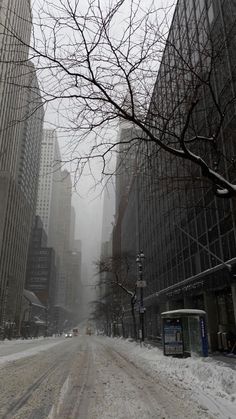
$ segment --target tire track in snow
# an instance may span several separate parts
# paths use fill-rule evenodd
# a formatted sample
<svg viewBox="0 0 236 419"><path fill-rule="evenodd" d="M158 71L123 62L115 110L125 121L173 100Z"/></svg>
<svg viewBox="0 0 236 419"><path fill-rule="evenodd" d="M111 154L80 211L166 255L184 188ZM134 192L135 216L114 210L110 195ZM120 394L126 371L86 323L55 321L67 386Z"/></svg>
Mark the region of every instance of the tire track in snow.
<svg viewBox="0 0 236 419"><path fill-rule="evenodd" d="M58 344L56 352L51 352L45 351L45 355L40 354L30 357L27 361L19 359L15 363L5 368L7 372L9 367L11 369L10 379L14 377L14 382L12 379L12 389L9 385L10 381L6 384L9 389L7 395L0 401L1 414L0 412L1 419L25 418L34 419L45 419L47 415L53 400L59 390L60 382L64 382L71 364L71 357L75 351L73 346L60 347ZM26 378L22 387L14 384L16 382L22 382L22 378L24 373ZM37 378L32 381L32 374L37 374ZM44 372L38 373L42 367ZM14 396L11 395L14 390ZM25 385L31 383L27 386Z"/></svg>
<svg viewBox="0 0 236 419"><path fill-rule="evenodd" d="M33 382L23 394L23 395L12 403L11 404L5 413L2 417L2 419L12 419L15 414L26 404L32 395L40 386L55 370L59 368L57 360L53 365L36 380Z"/></svg>
<svg viewBox="0 0 236 419"><path fill-rule="evenodd" d="M208 413L195 403L188 399L189 394L187 392L184 399L183 389L178 388L168 380L164 382L163 381L158 381L144 370L143 370L141 365L137 365L124 354L117 350L112 346L108 346L97 340L103 348L103 349L116 365L121 369L132 379L134 384L140 389L140 397L147 406L148 408L152 406L152 411L154 412L156 407L161 412L161 416L155 416L162 418L169 419L177 418L181 419L188 418L194 419L207 418L213 418Z"/></svg>
<svg viewBox="0 0 236 419"><path fill-rule="evenodd" d="M91 391L93 390L94 382L94 369L92 349L85 340L85 345L80 353L80 357L75 359L75 365L72 372L68 378L68 384L65 395L60 399L56 405L54 405L47 419L86 419L91 399Z"/></svg>

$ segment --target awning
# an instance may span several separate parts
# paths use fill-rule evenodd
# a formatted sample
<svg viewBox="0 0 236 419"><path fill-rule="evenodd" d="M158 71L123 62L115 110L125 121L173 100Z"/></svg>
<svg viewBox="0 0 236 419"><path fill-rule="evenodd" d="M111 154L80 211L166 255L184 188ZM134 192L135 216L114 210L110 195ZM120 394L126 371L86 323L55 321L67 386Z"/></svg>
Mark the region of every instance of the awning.
<svg viewBox="0 0 236 419"><path fill-rule="evenodd" d="M23 295L26 299L31 305L36 306L42 309L46 310L46 308L41 302L35 294L31 291L24 289Z"/></svg>
<svg viewBox="0 0 236 419"><path fill-rule="evenodd" d="M157 299L162 296L167 296L171 294L177 293L182 290L188 290L193 289L198 287L202 287L207 284L207 282L211 279L213 275L221 272L221 271L228 274L230 280L230 271L226 269L226 264L229 265L236 266L236 258L231 259L225 262L226 263L219 264L215 266L183 280L163 289L145 297L144 300L146 303L154 299ZM231 281L236 281L236 275L232 275Z"/></svg>

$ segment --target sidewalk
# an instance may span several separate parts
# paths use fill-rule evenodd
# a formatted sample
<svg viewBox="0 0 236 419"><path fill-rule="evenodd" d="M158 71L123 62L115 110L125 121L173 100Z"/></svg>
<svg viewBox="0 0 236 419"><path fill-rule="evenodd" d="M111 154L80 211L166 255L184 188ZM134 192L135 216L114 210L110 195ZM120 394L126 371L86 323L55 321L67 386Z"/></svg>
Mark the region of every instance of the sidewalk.
<svg viewBox="0 0 236 419"><path fill-rule="evenodd" d="M235 354L223 353L225 354L219 353L214 353L210 355L210 357L221 362L225 363L226 365L227 366L235 370L236 370L236 356Z"/></svg>
<svg viewBox="0 0 236 419"><path fill-rule="evenodd" d="M225 366L226 366L232 369L236 370L236 355L227 353L216 352L214 353L209 354L209 357L213 359L221 362L225 364ZM145 340L145 343L154 347L156 347L160 349L161 350L163 350L163 346L161 340L155 340L147 339L149 340Z"/></svg>

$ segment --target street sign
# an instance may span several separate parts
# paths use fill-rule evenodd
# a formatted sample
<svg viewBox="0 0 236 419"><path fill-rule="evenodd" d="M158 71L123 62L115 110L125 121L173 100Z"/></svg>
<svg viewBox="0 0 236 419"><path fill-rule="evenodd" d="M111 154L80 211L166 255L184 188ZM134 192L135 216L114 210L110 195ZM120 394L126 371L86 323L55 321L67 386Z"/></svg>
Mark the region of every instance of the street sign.
<svg viewBox="0 0 236 419"><path fill-rule="evenodd" d="M147 286L146 281L144 280L140 281L142 280L139 280L136 282L137 288L143 288Z"/></svg>

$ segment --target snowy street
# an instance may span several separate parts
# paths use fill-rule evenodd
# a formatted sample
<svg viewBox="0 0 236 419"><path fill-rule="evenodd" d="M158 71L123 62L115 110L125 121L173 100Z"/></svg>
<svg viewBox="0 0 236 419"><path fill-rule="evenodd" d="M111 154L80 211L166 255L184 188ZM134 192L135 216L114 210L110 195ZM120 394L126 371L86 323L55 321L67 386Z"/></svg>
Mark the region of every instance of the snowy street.
<svg viewBox="0 0 236 419"><path fill-rule="evenodd" d="M63 337L21 341L6 341L0 345L0 417L7 419L60 419L64 418L95 419L103 419L112 418L116 419L187 418L234 418L236 414L236 370L217 360L196 358L178 359L164 357L160 349L140 345L126 340L106 338L101 336L81 336L69 339Z"/></svg>

